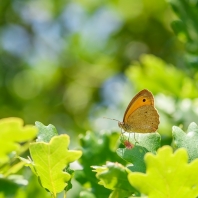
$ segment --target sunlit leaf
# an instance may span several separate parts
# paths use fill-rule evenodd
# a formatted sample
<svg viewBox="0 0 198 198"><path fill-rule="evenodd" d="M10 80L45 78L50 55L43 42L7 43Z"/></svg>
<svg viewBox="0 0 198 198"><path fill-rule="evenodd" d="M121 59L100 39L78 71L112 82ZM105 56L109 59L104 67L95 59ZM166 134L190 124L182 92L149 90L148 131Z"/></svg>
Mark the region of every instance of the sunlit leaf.
<svg viewBox="0 0 198 198"><path fill-rule="evenodd" d="M63 171L68 165L70 163L76 160L81 157L82 153L81 151L73 150L68 150L69 142L69 136L67 135L59 135L61 136L56 136L51 139L49 143L41 142L32 143L30 146L30 153L33 160L31 163L30 159L27 164L28 165L32 168L34 168L36 174L39 178L40 182L42 186L50 191L54 196L64 190L65 187L67 186L71 176L68 172Z"/></svg>
<svg viewBox="0 0 198 198"><path fill-rule="evenodd" d="M180 197L178 198L194 197L198 196L198 160L195 160L189 164L187 163L188 159L187 152L183 149L179 149L173 154L172 148L168 146L164 146L158 150L157 155L154 155L150 153L146 154L145 159L147 169L146 174L140 173L135 173L131 172L129 175L129 181L133 187L137 188L140 192L146 195L150 198L167 198L167 197L171 198Z"/></svg>
<svg viewBox="0 0 198 198"><path fill-rule="evenodd" d="M23 167L25 163L26 162L21 161L17 163L11 166L10 165L8 170L4 172L4 177L6 177L12 174L14 174L18 172L22 167L23 169Z"/></svg>
<svg viewBox="0 0 198 198"><path fill-rule="evenodd" d="M37 132L37 130L35 126L29 125L23 126L23 120L19 118L5 118L0 120L0 143L1 147L0 152L0 164L5 162L9 160L9 155L15 154L12 152L19 152L22 148L23 150L23 145L19 144L21 143L32 140L36 136Z"/></svg>
<svg viewBox="0 0 198 198"><path fill-rule="evenodd" d="M175 97L184 98L188 97L191 98L196 98L198 94L198 91L193 80L194 79L189 78L183 71L176 68L172 65L166 63L166 62L159 58L152 55L142 55L140 58L140 62L135 62L130 66L126 72L126 74L129 78L135 84L137 89L140 90L145 88L145 87L153 92L154 94L159 92L164 93L175 96Z"/></svg>
<svg viewBox="0 0 198 198"><path fill-rule="evenodd" d="M143 134L139 133L135 133L135 137L134 134L129 133L121 136L121 142L125 141L126 140L130 141L134 146L139 145L137 146L141 146L145 148L149 151L153 153L156 153L157 149L161 146L161 137L159 133L155 132L156 133L147 133Z"/></svg>

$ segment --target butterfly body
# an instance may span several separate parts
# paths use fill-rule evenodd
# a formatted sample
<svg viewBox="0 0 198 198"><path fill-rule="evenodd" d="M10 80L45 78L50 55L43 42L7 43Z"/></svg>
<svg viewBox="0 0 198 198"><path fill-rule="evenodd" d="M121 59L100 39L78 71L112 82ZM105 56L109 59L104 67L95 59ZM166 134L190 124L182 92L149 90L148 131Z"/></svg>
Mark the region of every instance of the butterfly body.
<svg viewBox="0 0 198 198"><path fill-rule="evenodd" d="M158 129L159 121L159 115L157 111L154 106L154 98L151 92L145 89L141 91L132 99L127 108L124 115L123 122L118 122L118 126L124 130L125 132L150 133L154 132Z"/></svg>

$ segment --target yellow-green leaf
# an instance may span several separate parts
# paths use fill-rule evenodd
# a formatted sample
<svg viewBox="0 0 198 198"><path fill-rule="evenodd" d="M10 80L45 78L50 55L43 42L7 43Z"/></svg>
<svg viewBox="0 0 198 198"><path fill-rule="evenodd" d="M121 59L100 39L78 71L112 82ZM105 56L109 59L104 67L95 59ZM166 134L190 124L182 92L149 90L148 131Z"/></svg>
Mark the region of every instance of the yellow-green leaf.
<svg viewBox="0 0 198 198"><path fill-rule="evenodd" d="M31 140L35 137L37 133L37 129L35 126L31 125L29 125L23 126L23 120L19 118L5 118L0 120L0 143L1 147L0 152L0 164L7 162L9 159L8 155L9 155L13 152L19 152L22 148L23 146L19 143Z"/></svg>
<svg viewBox="0 0 198 198"><path fill-rule="evenodd" d="M30 153L33 160L33 163L31 163L31 167L33 165L37 176L38 176L42 186L47 189L55 196L62 191L63 191L71 177L71 175L63 170L68 166L68 164L76 160L81 157L82 153L81 151L69 150L68 149L69 144L70 140L68 135L64 134L59 136L54 136L49 143L41 142L32 143L30 146Z"/></svg>
<svg viewBox="0 0 198 198"><path fill-rule="evenodd" d="M136 188L142 193L148 195L149 198L177 198L175 197L181 198L185 198L187 197L194 198L198 196L198 161L197 159L188 164L188 157L187 153L185 149L178 149L174 154L172 148L168 146L164 146L158 150L157 155L154 155L150 153L146 154L145 159L146 164L147 168L146 174L140 173L135 173L131 172L128 177L130 182L132 186Z"/></svg>

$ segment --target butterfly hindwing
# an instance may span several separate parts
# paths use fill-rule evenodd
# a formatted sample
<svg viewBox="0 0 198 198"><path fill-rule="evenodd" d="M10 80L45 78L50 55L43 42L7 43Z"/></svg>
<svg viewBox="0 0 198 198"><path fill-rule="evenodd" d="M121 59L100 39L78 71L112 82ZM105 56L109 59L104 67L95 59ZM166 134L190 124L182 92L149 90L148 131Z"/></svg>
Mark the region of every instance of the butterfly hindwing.
<svg viewBox="0 0 198 198"><path fill-rule="evenodd" d="M159 116L157 111L153 106L149 105L144 105L146 106L142 106L137 109L129 116L126 124L127 124L128 128L128 132L132 132L147 133L155 132L158 128L159 122Z"/></svg>

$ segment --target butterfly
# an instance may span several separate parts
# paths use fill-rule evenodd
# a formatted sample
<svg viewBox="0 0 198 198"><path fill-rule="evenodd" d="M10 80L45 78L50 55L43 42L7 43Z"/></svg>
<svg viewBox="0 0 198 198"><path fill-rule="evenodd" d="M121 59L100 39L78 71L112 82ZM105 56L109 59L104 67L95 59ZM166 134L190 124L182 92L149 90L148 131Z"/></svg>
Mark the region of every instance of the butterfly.
<svg viewBox="0 0 198 198"><path fill-rule="evenodd" d="M146 89L141 90L137 95L136 94L129 104L124 114L123 120L122 122L118 122L118 126L126 132L141 133L151 133L156 131L160 122L159 119L159 115L155 107L154 106L154 98L151 92Z"/></svg>
<svg viewBox="0 0 198 198"><path fill-rule="evenodd" d="M124 114L123 120L121 123L119 120L113 119L111 120L114 120L118 121L118 125L118 126L126 132L130 133L134 133L134 136L135 142L139 142L135 139L135 133L152 133L156 131L160 122L159 120L159 116L158 112L154 106L154 98L152 93L146 89L143 89L143 90L136 94L129 104Z"/></svg>

